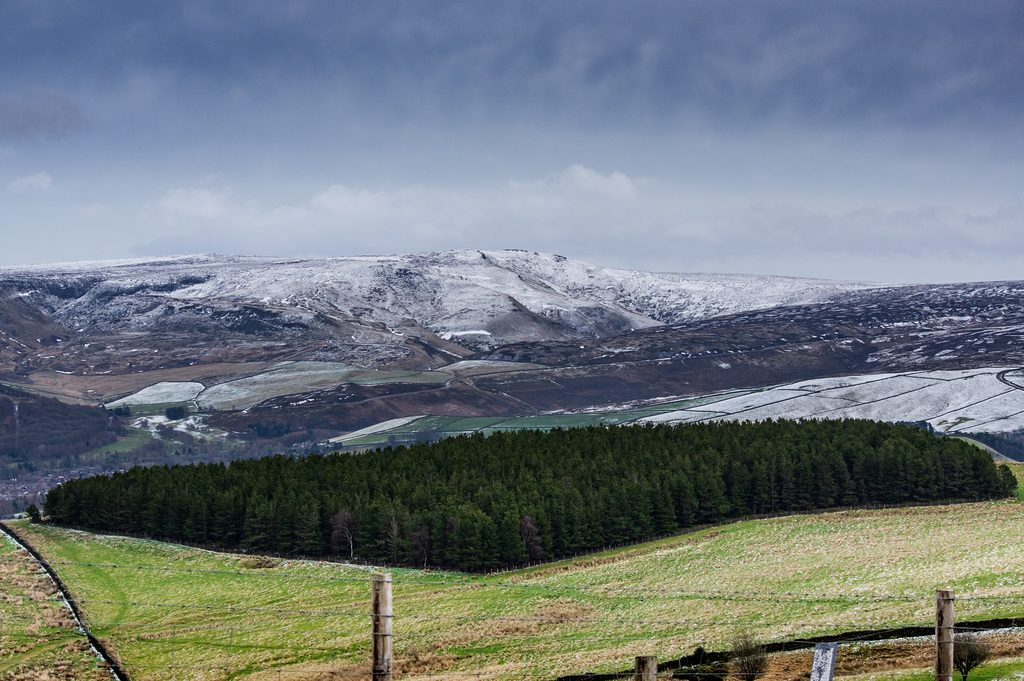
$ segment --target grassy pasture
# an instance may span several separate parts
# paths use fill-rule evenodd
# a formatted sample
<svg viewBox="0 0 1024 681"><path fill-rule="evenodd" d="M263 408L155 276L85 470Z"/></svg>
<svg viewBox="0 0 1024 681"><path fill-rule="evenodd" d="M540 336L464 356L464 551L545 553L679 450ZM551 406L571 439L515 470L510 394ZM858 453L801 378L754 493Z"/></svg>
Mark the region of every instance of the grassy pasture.
<svg viewBox="0 0 1024 681"><path fill-rule="evenodd" d="M44 679L49 672L60 673L64 679L108 679L110 674L98 667L98 658L92 654L86 638L72 628L74 623L70 612L56 597L52 582L31 562L28 554L0 535L0 679Z"/></svg>
<svg viewBox="0 0 1024 681"><path fill-rule="evenodd" d="M349 364L323 362L300 361L279 363L269 370L256 375L213 385L199 393L194 402L202 408L212 408L220 410L246 409L271 398L291 395L316 389L332 388L345 383L372 385L392 383L412 383L428 385L441 385L453 377L449 374L442 372L363 369Z"/></svg>
<svg viewBox="0 0 1024 681"><path fill-rule="evenodd" d="M83 455L83 459L102 458L108 454L132 452L153 439L152 433L136 429L130 429L126 437L118 439L118 441L102 447L94 449Z"/></svg>
<svg viewBox="0 0 1024 681"><path fill-rule="evenodd" d="M860 511L745 522L626 549L489 577L395 570L395 669L411 676L429 673L458 679L466 673L497 677L554 675L628 668L635 655L654 654L666 660L691 652L696 645L722 650L741 628L764 640L790 639L831 632L933 622L935 588L956 590L958 620L1024 615L1024 552L1019 541L1024 527L1024 507L1015 503L987 503L882 511ZM33 542L48 557L82 603L97 636L110 641L135 679L275 678L273 670L320 672L366 671L369 652L369 569L335 564L229 556L147 541L89 535L46 527L25 527Z"/></svg>

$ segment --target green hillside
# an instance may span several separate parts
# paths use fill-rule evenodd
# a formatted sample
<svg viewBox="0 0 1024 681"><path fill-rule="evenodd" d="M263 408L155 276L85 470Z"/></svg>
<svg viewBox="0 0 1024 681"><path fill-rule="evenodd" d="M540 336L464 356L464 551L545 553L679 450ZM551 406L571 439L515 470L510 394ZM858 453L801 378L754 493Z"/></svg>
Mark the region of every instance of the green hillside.
<svg viewBox="0 0 1024 681"><path fill-rule="evenodd" d="M465 676L551 678L562 674L626 669L637 654L653 654L667 660L691 652L696 645L722 650L739 630L751 630L761 640L783 640L830 632L933 623L935 588L953 588L963 600L957 603L958 620L1024 615L1024 553L1019 549L1024 513L1016 501L891 510L859 511L745 522L642 546L523 571L483 577L394 569L396 669L410 678ZM324 563L223 555L149 541L95 536L51 527L25 526L24 530L48 558L80 600L96 634L112 643L134 679L275 679L278 667L290 673L286 678L328 679L327 670L349 673L368 669L370 568Z"/></svg>

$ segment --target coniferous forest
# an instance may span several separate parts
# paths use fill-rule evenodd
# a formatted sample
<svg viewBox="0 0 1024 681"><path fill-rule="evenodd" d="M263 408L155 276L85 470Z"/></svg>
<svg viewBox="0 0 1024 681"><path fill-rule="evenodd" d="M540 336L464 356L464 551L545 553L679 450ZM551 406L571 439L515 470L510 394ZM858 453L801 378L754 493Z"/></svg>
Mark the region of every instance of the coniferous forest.
<svg viewBox="0 0 1024 681"><path fill-rule="evenodd" d="M103 532L134 533L160 539L207 543L231 549L309 556L331 554L396 565L446 567L479 571L563 556L676 532L687 527L752 514L823 509L842 506L1006 497L1017 487L1011 472L982 451L959 440L939 438L913 427L858 420L793 422L785 421L618 427L493 433L358 454L282 456L213 464L146 468L66 482L47 493L46 512L55 523Z"/></svg>

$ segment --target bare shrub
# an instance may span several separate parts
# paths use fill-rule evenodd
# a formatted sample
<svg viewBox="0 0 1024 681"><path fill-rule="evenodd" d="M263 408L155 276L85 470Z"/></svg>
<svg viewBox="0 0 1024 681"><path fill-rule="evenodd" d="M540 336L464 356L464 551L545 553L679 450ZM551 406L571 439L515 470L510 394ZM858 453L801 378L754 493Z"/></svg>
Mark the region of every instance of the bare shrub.
<svg viewBox="0 0 1024 681"><path fill-rule="evenodd" d="M399 675L426 674L435 673L450 666L464 656L454 655L439 655L430 652L411 650L406 656L395 660L395 670Z"/></svg>
<svg viewBox="0 0 1024 681"><path fill-rule="evenodd" d="M753 681L766 673L768 666L768 658L763 646L755 642L753 638L749 632L743 632L734 639L730 667L730 674L743 681Z"/></svg>
<svg viewBox="0 0 1024 681"><path fill-rule="evenodd" d="M954 641L953 667L962 674L962 681L967 681L968 673L985 663L991 656L991 648L988 643L981 640L973 634L956 634Z"/></svg>

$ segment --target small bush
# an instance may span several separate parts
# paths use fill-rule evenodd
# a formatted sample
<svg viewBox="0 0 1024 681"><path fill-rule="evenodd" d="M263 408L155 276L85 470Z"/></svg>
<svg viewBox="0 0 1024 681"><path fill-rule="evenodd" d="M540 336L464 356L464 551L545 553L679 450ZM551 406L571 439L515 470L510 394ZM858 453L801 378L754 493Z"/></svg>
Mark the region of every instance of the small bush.
<svg viewBox="0 0 1024 681"><path fill-rule="evenodd" d="M170 420L180 420L186 418L189 414L188 406L174 406L172 407L168 407L165 411L166 418Z"/></svg>

